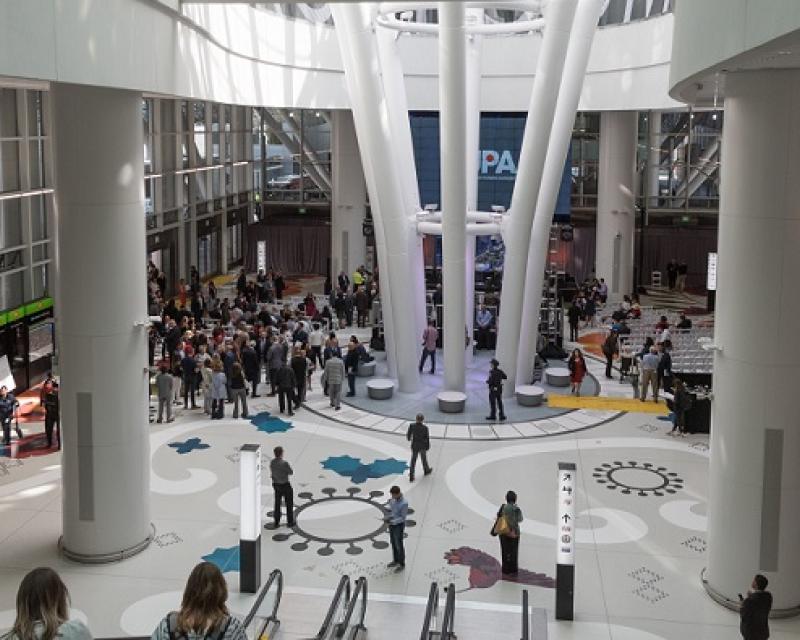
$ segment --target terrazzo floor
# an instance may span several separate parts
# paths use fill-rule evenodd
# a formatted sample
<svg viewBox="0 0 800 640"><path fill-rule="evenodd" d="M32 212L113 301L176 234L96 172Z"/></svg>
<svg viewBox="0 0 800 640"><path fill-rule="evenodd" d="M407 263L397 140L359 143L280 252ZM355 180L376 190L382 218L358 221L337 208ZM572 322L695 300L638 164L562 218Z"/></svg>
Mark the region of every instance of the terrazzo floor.
<svg viewBox="0 0 800 640"><path fill-rule="evenodd" d="M82 567L58 555L61 504L60 453L17 460L2 459L0 478L0 629L12 624L15 592L22 576L34 566L51 565L62 574L71 592L74 615L84 617L97 637L150 634L163 614L178 605L184 582L193 565L205 557L220 563L229 582L231 610L245 614L254 597L238 593L238 448L245 443L260 443L266 457L279 444L295 470L293 481L298 510L297 527L262 532L263 575L276 567L283 571L286 589L281 607L282 626L276 638L310 637L317 631L340 575L366 576L369 582L368 639L418 638L431 581L456 584L458 605L455 632L465 640L519 638L519 606L522 589L528 589L532 605L545 616L548 639L648 640L729 639L738 637L738 616L712 602L703 592L698 575L705 564L708 436L697 435L677 440L666 435L670 423L651 415L630 413L610 417L581 431L565 431L542 437L433 439L430 458L434 473L411 484L404 469L409 454L402 427L388 432L349 426L303 408L289 421L278 418L275 399L262 397L254 401L250 420L238 419L208 420L199 412L182 412L172 425L151 425L151 504L157 539L145 552L121 563ZM575 462L578 468L575 622L553 620L556 537L556 470L558 462ZM508 488L517 491L523 514L519 582L504 581L498 571L499 545L489 534L495 512ZM401 487L414 511L406 542L407 569L395 575L384 566L391 559L379 509L393 483ZM772 639L800 640L800 620L774 620ZM263 476L263 519L268 522L273 494L268 473ZM320 399L317 380L308 402Z"/></svg>

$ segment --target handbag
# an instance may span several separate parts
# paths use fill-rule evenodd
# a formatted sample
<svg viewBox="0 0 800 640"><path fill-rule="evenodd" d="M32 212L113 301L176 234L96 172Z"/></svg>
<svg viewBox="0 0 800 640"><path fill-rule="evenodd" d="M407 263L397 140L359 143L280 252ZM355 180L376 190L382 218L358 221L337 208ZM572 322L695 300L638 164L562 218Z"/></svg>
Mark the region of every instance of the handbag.
<svg viewBox="0 0 800 640"><path fill-rule="evenodd" d="M501 514L497 518L491 532L493 536L507 536L511 534L512 529L510 525L506 516Z"/></svg>

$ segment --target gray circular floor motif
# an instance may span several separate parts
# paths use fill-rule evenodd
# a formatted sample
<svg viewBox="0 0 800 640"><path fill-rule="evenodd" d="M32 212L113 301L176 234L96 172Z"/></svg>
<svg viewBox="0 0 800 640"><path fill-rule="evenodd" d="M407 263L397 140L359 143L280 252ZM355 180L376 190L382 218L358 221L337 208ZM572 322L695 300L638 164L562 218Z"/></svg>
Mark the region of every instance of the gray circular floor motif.
<svg viewBox="0 0 800 640"><path fill-rule="evenodd" d="M622 494L629 495L634 493L639 496L663 496L667 494L674 494L679 490L683 489L683 480L674 472L669 472L666 467L658 466L648 462L641 463L634 461L615 461L611 463L605 463L594 469L593 476L598 483L612 490L619 489Z"/></svg>
<svg viewBox="0 0 800 640"><path fill-rule="evenodd" d="M378 538L388 533L388 524L382 519L389 513L383 491L371 491L365 495L360 495L362 491L359 487L349 487L344 494L338 494L336 489L328 487L320 490L324 497L315 498L312 492L299 492L296 497L305 501L294 509L295 524L288 533L275 533L271 538L277 542L295 541L290 548L295 551L306 551L311 547L310 543L317 543L323 545L316 550L320 556L330 556L335 552L334 545L346 546L345 552L350 555L360 555L365 549L360 543L370 543L374 549L385 549L389 547L389 542ZM336 504L346 501L369 505L377 511L367 518L369 524L366 531L340 537L333 537L314 533L311 526L303 524L303 514L319 506ZM416 521L407 518L406 528L416 526ZM414 509L408 508L408 515L414 514ZM266 515L271 516L272 511Z"/></svg>

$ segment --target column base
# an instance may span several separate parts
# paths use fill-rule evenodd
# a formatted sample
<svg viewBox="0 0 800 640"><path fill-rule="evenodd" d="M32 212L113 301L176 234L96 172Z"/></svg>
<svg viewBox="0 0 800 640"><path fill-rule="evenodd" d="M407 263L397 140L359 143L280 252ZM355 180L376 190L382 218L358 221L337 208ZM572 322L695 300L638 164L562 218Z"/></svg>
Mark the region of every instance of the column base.
<svg viewBox="0 0 800 640"><path fill-rule="evenodd" d="M134 556L148 548L154 539L156 534L155 526L151 522L151 532L144 540L129 548L116 552L105 554L83 554L71 551L63 545L63 536L59 538L58 545L60 551L66 558L72 561L84 564L106 564L114 562L118 562Z"/></svg>
<svg viewBox="0 0 800 640"><path fill-rule="evenodd" d="M700 575L701 582L706 592L712 600L725 607L733 611L739 612L740 608L738 596L736 600L729 598L711 586L706 578L706 568L702 568ZM788 618L800 615L800 605L794 607L781 609L773 608L768 617L772 619Z"/></svg>

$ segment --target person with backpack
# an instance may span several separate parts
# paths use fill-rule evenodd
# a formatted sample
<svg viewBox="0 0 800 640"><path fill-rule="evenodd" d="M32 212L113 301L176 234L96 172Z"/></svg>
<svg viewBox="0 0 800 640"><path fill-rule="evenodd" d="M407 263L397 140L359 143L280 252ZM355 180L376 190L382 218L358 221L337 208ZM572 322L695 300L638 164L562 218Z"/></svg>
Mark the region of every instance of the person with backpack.
<svg viewBox="0 0 800 640"><path fill-rule="evenodd" d="M508 491L506 495L506 502L498 509L496 520L491 532L492 536L499 536L501 548L501 570L504 575L514 575L518 573L518 556L520 532L520 524L524 518L517 504L517 494L513 491Z"/></svg>
<svg viewBox="0 0 800 640"><path fill-rule="evenodd" d="M692 397L681 380L675 379L673 385L674 392L673 399L673 412L672 414L673 428L668 435L677 435L686 436L686 413L691 407L693 402Z"/></svg>
<svg viewBox="0 0 800 640"><path fill-rule="evenodd" d="M226 604L228 593L226 581L218 567L210 562L202 562L195 566L189 577L184 591L180 609L169 613L159 623L152 635L152 640L248 640L242 622L231 616Z"/></svg>
<svg viewBox="0 0 800 640"><path fill-rule="evenodd" d="M430 448L429 429L424 423L424 418L423 414L416 414L416 421L409 426L407 433L407 440L410 440L412 453L410 464L409 481L413 482L416 468L417 456L421 458L425 476L430 475L433 470L429 465L427 459L427 453Z"/></svg>

